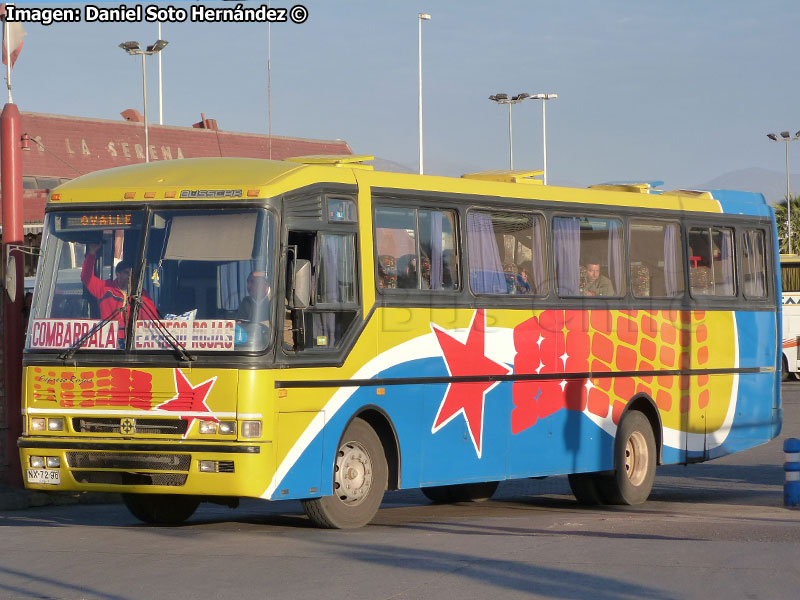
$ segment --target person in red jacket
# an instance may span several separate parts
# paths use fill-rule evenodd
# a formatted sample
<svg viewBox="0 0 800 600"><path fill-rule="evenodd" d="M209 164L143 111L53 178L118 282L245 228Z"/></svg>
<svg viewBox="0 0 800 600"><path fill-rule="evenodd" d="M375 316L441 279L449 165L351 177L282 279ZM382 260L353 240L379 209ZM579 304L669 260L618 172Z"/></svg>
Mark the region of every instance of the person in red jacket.
<svg viewBox="0 0 800 600"><path fill-rule="evenodd" d="M89 245L82 267L81 280L91 295L98 299L101 319L106 319L117 309L124 306L115 319L118 325L118 336L120 341L124 342L125 336L125 326L127 322L130 308L127 304L129 300L130 292L132 264L124 259L115 266L115 279L103 280L95 275L94 270L97 258L97 252L102 245L94 243ZM139 318L148 320L156 317L157 313L155 305L147 293L143 292Z"/></svg>

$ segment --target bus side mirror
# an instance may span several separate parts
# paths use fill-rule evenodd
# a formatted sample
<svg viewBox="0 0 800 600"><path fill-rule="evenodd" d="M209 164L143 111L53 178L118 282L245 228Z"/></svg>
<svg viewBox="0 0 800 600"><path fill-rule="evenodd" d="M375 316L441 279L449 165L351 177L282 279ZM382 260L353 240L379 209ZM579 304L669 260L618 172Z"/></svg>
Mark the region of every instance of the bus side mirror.
<svg viewBox="0 0 800 600"><path fill-rule="evenodd" d="M292 297L292 308L306 308L310 305L311 293L311 265L309 260L301 259L297 259L294 264L294 271Z"/></svg>

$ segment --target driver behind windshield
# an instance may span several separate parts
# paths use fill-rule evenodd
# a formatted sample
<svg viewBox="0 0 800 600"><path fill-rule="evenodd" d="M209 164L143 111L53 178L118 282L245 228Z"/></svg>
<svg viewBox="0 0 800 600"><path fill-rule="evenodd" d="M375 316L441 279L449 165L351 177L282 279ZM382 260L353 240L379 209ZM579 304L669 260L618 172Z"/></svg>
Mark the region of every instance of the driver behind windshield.
<svg viewBox="0 0 800 600"><path fill-rule="evenodd" d="M103 280L96 276L94 271L98 252L102 245L98 243L90 243L81 269L81 281L91 295L98 299L101 319L109 318L115 311L119 310L116 319L118 326L118 337L120 345L124 345L125 333L125 326L128 316L128 303L130 295L132 265L130 261L123 259L115 266L115 279ZM156 307L147 292L143 290L142 301L141 318L152 319L157 317Z"/></svg>
<svg viewBox="0 0 800 600"><path fill-rule="evenodd" d="M236 313L236 320L262 324L269 327L270 311L271 289L267 281L265 271L252 271L247 279L247 287L248 295L242 301Z"/></svg>

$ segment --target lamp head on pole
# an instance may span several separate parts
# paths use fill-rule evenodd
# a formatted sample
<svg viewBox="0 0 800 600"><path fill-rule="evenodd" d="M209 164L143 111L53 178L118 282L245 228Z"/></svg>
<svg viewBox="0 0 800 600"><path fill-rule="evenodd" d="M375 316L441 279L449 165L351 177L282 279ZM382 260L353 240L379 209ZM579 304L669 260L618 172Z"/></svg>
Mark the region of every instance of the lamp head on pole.
<svg viewBox="0 0 800 600"><path fill-rule="evenodd" d="M774 141L778 141L778 139L777 135L773 133L770 133L766 135L770 140Z"/></svg>
<svg viewBox="0 0 800 600"><path fill-rule="evenodd" d="M431 20L431 15L426 13L418 13L418 18L421 20Z"/></svg>
<svg viewBox="0 0 800 600"><path fill-rule="evenodd" d="M163 40L159 39L152 45L147 47L147 53L157 53L164 49L168 44L170 42Z"/></svg>
<svg viewBox="0 0 800 600"><path fill-rule="evenodd" d="M126 51L126 52L130 54L134 54L140 51L140 46L138 42L134 41L123 42L123 43L119 44L119 47Z"/></svg>

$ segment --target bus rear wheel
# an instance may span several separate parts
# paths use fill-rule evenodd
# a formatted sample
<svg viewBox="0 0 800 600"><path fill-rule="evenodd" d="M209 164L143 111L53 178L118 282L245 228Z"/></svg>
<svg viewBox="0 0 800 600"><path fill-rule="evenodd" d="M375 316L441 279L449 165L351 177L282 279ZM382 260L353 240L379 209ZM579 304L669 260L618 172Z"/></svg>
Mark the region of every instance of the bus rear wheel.
<svg viewBox="0 0 800 600"><path fill-rule="evenodd" d="M388 468L383 447L377 434L366 421L356 418L350 424L345 431L335 459L333 478L334 484L334 495L302 501L304 510L312 522L318 527L331 529L354 528L362 527L370 522L378 510L387 486L388 476Z"/></svg>
<svg viewBox="0 0 800 600"><path fill-rule="evenodd" d="M577 501L581 504L587 506L594 506L604 504L605 501L601 494L601 481L608 475L596 473L578 473L568 475L568 479L571 490Z"/></svg>
<svg viewBox="0 0 800 600"><path fill-rule="evenodd" d="M182 523L193 515L200 503L200 499L196 496L163 494L127 494L122 494L124 503L133 516L146 523L158 525L176 525Z"/></svg>
<svg viewBox="0 0 800 600"><path fill-rule="evenodd" d="M421 489L422 493L430 500L435 503L441 504L465 502L482 502L490 499L498 487L498 482L495 481L491 482L486 482L438 486L426 487Z"/></svg>
<svg viewBox="0 0 800 600"><path fill-rule="evenodd" d="M788 369L788 362L786 356L782 356L782 374L781 381L785 382L797 379L797 375Z"/></svg>
<svg viewBox="0 0 800 600"><path fill-rule="evenodd" d="M638 411L632 411L624 416L618 428L614 446L614 473L598 478L598 489L602 498L609 504L633 505L645 502L649 496L653 485L656 467L656 452L655 437L650 422L644 414Z"/></svg>

